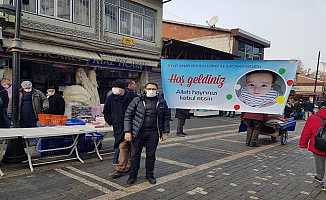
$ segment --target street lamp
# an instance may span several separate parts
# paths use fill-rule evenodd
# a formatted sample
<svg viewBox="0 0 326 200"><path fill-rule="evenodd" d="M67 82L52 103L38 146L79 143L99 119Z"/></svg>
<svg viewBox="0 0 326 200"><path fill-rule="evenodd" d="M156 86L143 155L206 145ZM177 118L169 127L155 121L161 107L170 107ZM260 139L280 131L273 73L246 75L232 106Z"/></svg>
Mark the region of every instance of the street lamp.
<svg viewBox="0 0 326 200"><path fill-rule="evenodd" d="M29 4L28 0L15 0L16 11L15 16L16 16L15 21L15 36L13 40L12 46L10 47L10 51L13 55L12 60L13 65L12 78L12 98L13 102L12 107L12 117L14 128L19 128L19 116L20 112L19 105L19 99L20 77L20 51L22 48L20 37L21 33L21 10L22 2ZM9 141L7 147L5 154L3 157L2 162L7 163L19 163L25 160L27 160L27 156L24 150L23 141L23 137L18 137L20 138L14 139Z"/></svg>

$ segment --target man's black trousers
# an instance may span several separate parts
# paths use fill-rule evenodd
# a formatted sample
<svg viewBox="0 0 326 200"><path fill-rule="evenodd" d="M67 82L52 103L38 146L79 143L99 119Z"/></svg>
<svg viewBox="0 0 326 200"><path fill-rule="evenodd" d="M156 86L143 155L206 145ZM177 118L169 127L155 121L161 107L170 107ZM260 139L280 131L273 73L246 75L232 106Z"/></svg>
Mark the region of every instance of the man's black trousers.
<svg viewBox="0 0 326 200"><path fill-rule="evenodd" d="M155 155L158 144L159 138L159 134L156 129L151 129L153 130L140 130L140 131L137 136L133 139L132 144L132 156L131 154L132 163L130 175L132 177L137 177L139 168L140 168L141 153L144 146L146 149L146 161L145 165L146 169L146 176L148 177L152 177L154 172L154 168L156 157Z"/></svg>

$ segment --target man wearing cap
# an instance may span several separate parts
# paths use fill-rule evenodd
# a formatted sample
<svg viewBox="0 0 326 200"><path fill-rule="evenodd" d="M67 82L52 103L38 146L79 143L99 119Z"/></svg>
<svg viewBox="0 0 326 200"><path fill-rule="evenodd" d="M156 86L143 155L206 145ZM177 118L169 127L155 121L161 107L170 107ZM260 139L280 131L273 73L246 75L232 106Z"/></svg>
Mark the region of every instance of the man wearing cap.
<svg viewBox="0 0 326 200"><path fill-rule="evenodd" d="M64 115L65 111L65 101L63 97L60 94L56 93L55 87L54 86L50 86L47 91L47 95L49 103L49 108L47 112L48 114L59 115Z"/></svg>
<svg viewBox="0 0 326 200"><path fill-rule="evenodd" d="M130 168L130 143L125 141L124 140L124 131L123 133L124 125L124 118L125 112L129 104L133 99L133 98L137 96L133 93L126 90L127 85L125 81L119 79L113 82L112 90L112 94L109 95L106 100L103 112L105 120L108 124L113 126L114 136L115 140L114 145L114 155L113 162L116 166L116 172L112 176L112 178L117 178L122 176L128 172Z"/></svg>
<svg viewBox="0 0 326 200"><path fill-rule="evenodd" d="M25 128L37 127L38 115L39 113L44 112L49 109L49 104L48 100L44 94L40 91L32 87L32 83L29 81L23 81L21 84L22 89L21 87L19 94L20 116L19 121L20 119L20 127Z"/></svg>

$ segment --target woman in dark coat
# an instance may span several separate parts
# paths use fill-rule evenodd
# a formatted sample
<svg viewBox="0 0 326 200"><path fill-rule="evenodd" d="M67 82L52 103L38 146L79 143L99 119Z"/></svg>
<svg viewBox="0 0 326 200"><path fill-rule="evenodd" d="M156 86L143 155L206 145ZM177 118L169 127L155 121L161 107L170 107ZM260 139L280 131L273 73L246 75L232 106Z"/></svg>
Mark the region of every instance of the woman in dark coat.
<svg viewBox="0 0 326 200"><path fill-rule="evenodd" d="M6 90L0 84L0 128L9 128L10 126L10 122L7 115L7 111L9 100L8 94Z"/></svg>
<svg viewBox="0 0 326 200"><path fill-rule="evenodd" d="M188 109L176 109L175 119L176 118L178 119L177 132L176 134L179 136L183 137L187 134L183 132L183 128L185 124L186 119L189 119L190 117L189 111L191 110Z"/></svg>

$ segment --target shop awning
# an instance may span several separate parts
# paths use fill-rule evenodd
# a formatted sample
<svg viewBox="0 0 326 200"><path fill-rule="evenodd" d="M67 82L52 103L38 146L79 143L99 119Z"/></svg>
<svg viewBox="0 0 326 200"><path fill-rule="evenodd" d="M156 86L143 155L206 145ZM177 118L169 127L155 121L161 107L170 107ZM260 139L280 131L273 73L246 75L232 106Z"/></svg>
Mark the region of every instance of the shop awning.
<svg viewBox="0 0 326 200"><path fill-rule="evenodd" d="M238 58L238 56L228 53L214 49L213 49L203 46L198 45L183 41L173 39L169 39L167 40L163 40L163 56L164 58L175 59L185 59L206 60L232 60Z"/></svg>
<svg viewBox="0 0 326 200"><path fill-rule="evenodd" d="M102 60L114 62L119 63L123 63L137 65L143 66L158 67L159 61L154 61L141 59L135 58L126 57L114 55L100 54L100 56Z"/></svg>
<svg viewBox="0 0 326 200"><path fill-rule="evenodd" d="M70 48L68 47L59 46L48 44L40 43L32 41L26 41L22 40L22 50L25 51L30 52L55 54L58 55L75 57L83 59L90 59L101 60L100 56L96 53L88 51ZM4 38L3 41L3 47L10 48L12 45L12 39L8 38Z"/></svg>

